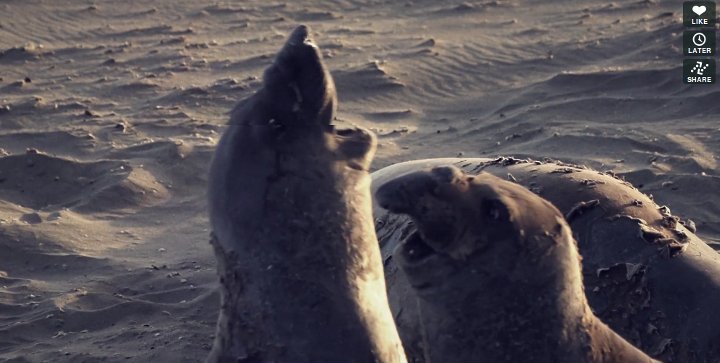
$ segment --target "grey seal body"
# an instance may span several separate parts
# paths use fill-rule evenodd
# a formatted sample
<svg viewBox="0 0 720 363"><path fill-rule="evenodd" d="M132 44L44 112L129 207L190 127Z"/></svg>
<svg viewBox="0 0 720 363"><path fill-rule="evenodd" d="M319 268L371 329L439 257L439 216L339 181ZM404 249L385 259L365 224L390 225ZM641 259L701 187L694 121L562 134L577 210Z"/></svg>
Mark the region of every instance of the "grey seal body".
<svg viewBox="0 0 720 363"><path fill-rule="evenodd" d="M659 206L648 197L627 183L606 174L567 165L509 158L483 159L446 158L411 161L394 165L373 173L373 191L404 174L436 166L454 165L473 175L483 171L517 183L535 192L556 206L568 220L583 257L583 280L590 306L599 318L631 343L658 359L666 361L699 362L720 362L720 314L716 311L720 303L720 260L717 253L671 215L668 208ZM416 229L409 218L389 213L376 204L374 210L378 235L383 253L390 303L410 361L422 362L423 343L419 334L420 328L419 314L414 304L415 294L407 280L399 270L394 252L398 244Z"/></svg>
<svg viewBox="0 0 720 363"><path fill-rule="evenodd" d="M212 163L209 181L209 208L212 231L211 241L217 256L222 300L215 341L207 362L358 362L405 363L404 354L388 305L380 255L372 218L369 167L376 145L374 135L362 129L334 130L332 124L337 101L333 82L306 27L302 26L294 31L264 76L262 88L233 111L230 123L219 143Z"/></svg>
<svg viewBox="0 0 720 363"><path fill-rule="evenodd" d="M400 267L418 298L421 331L425 341L424 358L429 362L457 363L474 362L545 362L590 363L613 362L637 363L654 361L611 330L592 313L584 295L579 255L569 227L560 213L553 205L523 187L486 173L471 176L454 167L439 167L429 170L417 171L388 180L375 192L378 204L391 212L408 215L418 228L397 245L393 258Z"/></svg>

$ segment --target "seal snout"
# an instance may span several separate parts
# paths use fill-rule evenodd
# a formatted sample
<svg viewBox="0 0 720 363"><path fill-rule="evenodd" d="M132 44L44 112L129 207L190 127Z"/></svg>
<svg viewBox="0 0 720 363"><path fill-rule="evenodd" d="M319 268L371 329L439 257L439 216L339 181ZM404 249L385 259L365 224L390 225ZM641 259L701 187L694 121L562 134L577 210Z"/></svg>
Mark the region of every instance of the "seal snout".
<svg viewBox="0 0 720 363"><path fill-rule="evenodd" d="M450 254L457 239L465 229L466 221L458 212L459 205L455 194L458 178L464 175L461 171L453 167L442 167L428 170L410 173L390 181L381 186L375 194L379 205L393 213L405 214L412 218L418 228L418 232L410 236L400 247L407 263L415 263L437 253Z"/></svg>
<svg viewBox="0 0 720 363"><path fill-rule="evenodd" d="M264 91L263 98L269 113L274 114L278 121L290 127L296 126L303 127L317 124L327 127L334 118L337 105L337 97L333 79L323 63L321 54L318 47L312 40L309 27L301 25L293 31L271 65L266 70L263 77Z"/></svg>
<svg viewBox="0 0 720 363"><path fill-rule="evenodd" d="M375 196L380 206L394 213L406 214L424 224L423 222L435 224L440 221L445 222L451 222L453 218L436 218L442 215L448 216L450 211L455 209L453 201L457 196L454 192L459 191L459 180L465 175L460 169L450 166L446 166L406 174L394 179L381 186L377 191Z"/></svg>
<svg viewBox="0 0 720 363"><path fill-rule="evenodd" d="M295 46L305 44L309 45L314 46L313 40L310 36L310 30L308 26L304 25L299 25L291 34L288 38L287 45L291 46Z"/></svg>
<svg viewBox="0 0 720 363"><path fill-rule="evenodd" d="M394 213L406 214L416 218L419 211L419 205L418 201L426 195L431 194L438 185L430 172L426 171L421 171L402 176L391 181L381 186L377 191L375 195L380 206Z"/></svg>

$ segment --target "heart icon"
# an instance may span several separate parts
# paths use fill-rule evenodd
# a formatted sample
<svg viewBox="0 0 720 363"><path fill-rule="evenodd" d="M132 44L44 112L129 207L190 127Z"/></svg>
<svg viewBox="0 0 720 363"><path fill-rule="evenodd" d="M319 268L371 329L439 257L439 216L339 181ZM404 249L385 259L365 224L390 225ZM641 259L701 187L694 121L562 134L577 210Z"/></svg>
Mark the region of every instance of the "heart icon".
<svg viewBox="0 0 720 363"><path fill-rule="evenodd" d="M699 16L700 16L705 13L707 9L706 6L693 6L691 10Z"/></svg>

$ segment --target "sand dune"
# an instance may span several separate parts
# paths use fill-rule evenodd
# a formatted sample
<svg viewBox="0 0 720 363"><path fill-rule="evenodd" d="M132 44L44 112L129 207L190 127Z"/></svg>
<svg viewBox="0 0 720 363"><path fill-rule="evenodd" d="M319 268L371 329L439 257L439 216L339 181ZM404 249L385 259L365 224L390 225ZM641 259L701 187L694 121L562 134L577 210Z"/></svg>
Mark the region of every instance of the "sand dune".
<svg viewBox="0 0 720 363"><path fill-rule="evenodd" d="M336 80L340 101L338 125L359 124L380 134L380 146L374 169L405 160L426 157L511 155L550 158L617 172L678 214L695 221L699 235L711 243L720 243L720 174L716 156L720 150L718 91L713 87L683 85L681 81L682 6L676 1L413 1L395 2L350 0L286 2L247 1L204 3L184 0L147 2L11 0L0 3L0 362L198 362L206 355L212 341L218 299L205 210L205 172L231 106L257 89L261 75L289 31L299 23L310 24Z"/></svg>

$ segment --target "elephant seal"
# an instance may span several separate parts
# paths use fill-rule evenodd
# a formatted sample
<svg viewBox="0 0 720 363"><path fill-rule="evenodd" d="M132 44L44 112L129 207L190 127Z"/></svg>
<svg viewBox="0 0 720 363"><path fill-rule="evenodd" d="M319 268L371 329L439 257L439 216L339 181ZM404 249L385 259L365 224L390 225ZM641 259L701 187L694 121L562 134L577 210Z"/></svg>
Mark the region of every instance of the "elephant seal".
<svg viewBox="0 0 720 363"><path fill-rule="evenodd" d="M582 363L619 362L632 363L656 362L613 332L592 313L584 295L579 255L569 227L561 214L553 205L521 186L486 173L470 176L453 166L444 166L425 171L417 171L394 179L382 185L375 194L379 205L392 212L409 215L418 229L398 245L395 257L417 295L424 338L427 343L425 355L429 362L465 363L478 361L491 362L555 362Z"/></svg>
<svg viewBox="0 0 720 363"><path fill-rule="evenodd" d="M376 145L374 135L360 128L336 131L332 125L337 102L334 84L306 27L300 26L292 34L264 74L262 88L233 110L229 126L217 146L209 176L209 211L212 230L211 242L217 256L221 293L221 305L215 341L207 362L358 362L401 363L407 361L388 306L380 253L372 219L369 167Z"/></svg>
<svg viewBox="0 0 720 363"><path fill-rule="evenodd" d="M377 190L390 181L409 173L437 166L454 165L473 175L483 171L519 184L540 195L560 210L569 222L583 259L583 280L590 306L598 317L626 340L657 359L670 362L719 362L720 358L720 256L674 216L667 207L658 205L650 198L629 184L609 174L557 162L546 162L501 157L493 159L465 159L453 158L418 160L393 165L373 173L373 191ZM398 269L397 245L416 230L409 218L389 213L376 204L374 208L377 229L383 255L390 304L410 362L424 362L420 317L415 304L416 294L403 274Z"/></svg>

